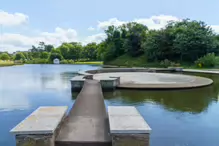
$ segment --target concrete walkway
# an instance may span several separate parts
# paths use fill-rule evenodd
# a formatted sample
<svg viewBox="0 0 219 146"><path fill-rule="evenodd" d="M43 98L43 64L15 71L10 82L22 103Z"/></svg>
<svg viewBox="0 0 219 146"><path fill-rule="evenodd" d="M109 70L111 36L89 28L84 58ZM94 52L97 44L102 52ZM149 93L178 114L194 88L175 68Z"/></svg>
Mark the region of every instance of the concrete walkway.
<svg viewBox="0 0 219 146"><path fill-rule="evenodd" d="M85 146L89 145L90 146L112 146L109 128L109 123L104 102L101 86L99 82L94 80L86 80L83 87L76 100L73 107L70 112L68 118L64 124L61 128L60 132L56 140L56 146Z"/></svg>

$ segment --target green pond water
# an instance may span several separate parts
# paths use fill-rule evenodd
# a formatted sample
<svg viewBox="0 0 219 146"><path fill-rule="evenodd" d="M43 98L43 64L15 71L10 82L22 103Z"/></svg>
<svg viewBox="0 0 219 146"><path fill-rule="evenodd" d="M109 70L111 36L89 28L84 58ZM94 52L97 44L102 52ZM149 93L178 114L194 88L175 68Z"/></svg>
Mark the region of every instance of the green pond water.
<svg viewBox="0 0 219 146"><path fill-rule="evenodd" d="M215 75L193 74L210 78L214 80L214 85L202 88L183 90L172 90L160 91L154 90L150 91L122 90L117 90L114 92L105 92L104 95L106 105L130 105L136 107L152 129L150 140L151 146L219 146L219 106L218 102L219 84L219 76ZM75 93L71 94L70 80L78 70L86 70L100 68L96 66L82 65L26 65L22 66L4 67L0 68L0 134L0 146L15 146L15 141L14 136L9 133L9 130L17 124L32 112L39 106L49 106L66 105L70 107L73 105L76 97Z"/></svg>

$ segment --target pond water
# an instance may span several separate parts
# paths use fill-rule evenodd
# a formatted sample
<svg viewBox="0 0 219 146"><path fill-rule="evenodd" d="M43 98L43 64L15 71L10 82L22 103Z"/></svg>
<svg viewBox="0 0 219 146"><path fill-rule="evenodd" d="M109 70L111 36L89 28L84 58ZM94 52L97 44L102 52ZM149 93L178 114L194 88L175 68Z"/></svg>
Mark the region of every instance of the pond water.
<svg viewBox="0 0 219 146"><path fill-rule="evenodd" d="M118 90L114 92L110 92L104 93L105 101L106 105L129 105L136 106L152 129L151 139L150 137L151 146L218 146L219 140L219 106L218 102L219 84L219 76L213 75L198 75L208 77L214 80L214 85L203 88L186 90L150 91L122 90ZM70 83L70 79L74 76L77 71L82 70L94 69L98 68L97 66L81 65L26 65L20 66L4 67L0 68L0 140L0 146L15 146L15 137L8 132L12 128L27 116L39 106L47 106L66 105L71 107L77 94L71 94Z"/></svg>

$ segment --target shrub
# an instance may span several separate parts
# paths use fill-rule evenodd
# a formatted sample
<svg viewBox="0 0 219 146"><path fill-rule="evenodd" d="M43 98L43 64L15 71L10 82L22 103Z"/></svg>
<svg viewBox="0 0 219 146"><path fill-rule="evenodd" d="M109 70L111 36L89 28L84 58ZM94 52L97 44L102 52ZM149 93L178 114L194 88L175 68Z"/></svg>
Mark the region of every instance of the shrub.
<svg viewBox="0 0 219 146"><path fill-rule="evenodd" d="M214 67L217 63L217 59L214 53L209 53L204 56L200 58L196 61L195 60L195 65L199 67Z"/></svg>
<svg viewBox="0 0 219 146"><path fill-rule="evenodd" d="M172 63L170 60L166 59L160 62L161 67L167 67L171 66L171 62Z"/></svg>
<svg viewBox="0 0 219 146"><path fill-rule="evenodd" d="M48 64L49 63L48 59L36 59L32 60L29 60L25 61L25 63L30 64Z"/></svg>
<svg viewBox="0 0 219 146"><path fill-rule="evenodd" d="M74 64L75 63L74 60L68 60L69 65L70 64Z"/></svg>
<svg viewBox="0 0 219 146"><path fill-rule="evenodd" d="M63 60L59 62L61 63L59 64L69 64L68 60Z"/></svg>

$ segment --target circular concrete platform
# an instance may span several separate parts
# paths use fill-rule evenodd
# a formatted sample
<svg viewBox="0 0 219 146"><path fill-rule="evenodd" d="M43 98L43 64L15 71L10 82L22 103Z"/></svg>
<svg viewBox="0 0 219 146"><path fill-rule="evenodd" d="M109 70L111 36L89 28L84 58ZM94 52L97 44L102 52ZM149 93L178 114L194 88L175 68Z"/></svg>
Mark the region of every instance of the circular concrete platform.
<svg viewBox="0 0 219 146"><path fill-rule="evenodd" d="M101 80L101 78L112 77L120 77L120 85L116 87L121 88L126 88L145 89L170 89L189 88L201 87L213 84L213 80L207 78L195 76L183 75L179 74L159 73L138 72L115 72L113 73L102 73L94 74L94 79Z"/></svg>

